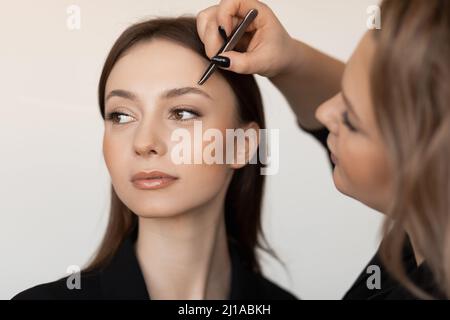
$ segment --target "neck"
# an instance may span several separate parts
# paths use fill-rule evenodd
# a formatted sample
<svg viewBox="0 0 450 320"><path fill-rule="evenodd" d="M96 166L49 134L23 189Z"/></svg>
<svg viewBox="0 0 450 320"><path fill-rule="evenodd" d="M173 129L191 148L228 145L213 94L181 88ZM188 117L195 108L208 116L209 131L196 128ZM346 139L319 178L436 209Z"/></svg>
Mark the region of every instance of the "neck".
<svg viewBox="0 0 450 320"><path fill-rule="evenodd" d="M190 212L171 217L155 218L139 218L139 226L136 244L136 254L143 273L149 294L152 299L227 299L230 289L231 267L225 227L223 203L219 205L213 205Z"/></svg>

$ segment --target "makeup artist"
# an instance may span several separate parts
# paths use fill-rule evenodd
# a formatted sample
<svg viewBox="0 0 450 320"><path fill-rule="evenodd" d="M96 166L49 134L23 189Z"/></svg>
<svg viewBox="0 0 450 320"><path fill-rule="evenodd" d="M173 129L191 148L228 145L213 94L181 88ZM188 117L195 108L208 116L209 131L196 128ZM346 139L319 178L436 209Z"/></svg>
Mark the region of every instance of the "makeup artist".
<svg viewBox="0 0 450 320"><path fill-rule="evenodd" d="M300 128L316 137L329 153L333 169L333 179L337 190L385 214L384 236L379 249L369 264L381 266L381 289L371 290L367 287L367 275L365 268L343 299L407 299L450 298L450 292L450 58L450 0L386 0L381 3L382 29L367 32L346 64L318 51L291 37L268 6L256 0L222 0L218 5L207 8L198 14L197 25L199 35L205 45L208 56L222 68L238 73L264 75L282 92L296 116ZM238 21L253 7L260 12L236 50L214 57L223 41L217 28L222 28L228 36Z"/></svg>

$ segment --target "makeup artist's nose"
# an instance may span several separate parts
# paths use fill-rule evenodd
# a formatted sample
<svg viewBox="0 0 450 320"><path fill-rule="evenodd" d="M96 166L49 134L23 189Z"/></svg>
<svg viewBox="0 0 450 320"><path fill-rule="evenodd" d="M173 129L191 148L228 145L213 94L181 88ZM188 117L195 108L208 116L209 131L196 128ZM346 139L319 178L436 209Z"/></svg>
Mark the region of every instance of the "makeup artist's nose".
<svg viewBox="0 0 450 320"><path fill-rule="evenodd" d="M340 115L343 111L343 105L341 101L340 93L339 93L319 106L316 111L316 118L333 134L338 135L339 131L340 123L341 119Z"/></svg>
<svg viewBox="0 0 450 320"><path fill-rule="evenodd" d="M163 129L160 119L146 119L144 118L136 130L133 144L134 150L136 154L144 157L152 155L156 156L160 156L164 155L167 151L167 146L162 136Z"/></svg>

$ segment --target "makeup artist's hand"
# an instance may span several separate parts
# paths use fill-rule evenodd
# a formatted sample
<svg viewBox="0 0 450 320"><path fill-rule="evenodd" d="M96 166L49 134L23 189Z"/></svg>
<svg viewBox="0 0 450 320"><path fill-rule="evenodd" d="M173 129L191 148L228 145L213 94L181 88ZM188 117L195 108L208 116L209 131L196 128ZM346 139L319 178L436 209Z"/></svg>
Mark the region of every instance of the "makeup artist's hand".
<svg viewBox="0 0 450 320"><path fill-rule="evenodd" d="M222 26L228 36L236 26L245 16L250 9L257 9L258 13L257 17L249 27L246 33L236 47L234 51L225 52L220 56L229 58L231 64L226 69L239 73L248 74L257 74L268 77L272 77L281 73L290 68L295 56L295 42L281 24L271 9L265 4L256 0L221 0L219 4L208 8L198 13L197 20L197 27L199 35L204 44L208 57L213 58L223 44L223 40L218 30L219 26ZM224 64L224 59L220 59L222 63L221 67L225 67L227 63Z"/></svg>
<svg viewBox="0 0 450 320"><path fill-rule="evenodd" d="M255 0L221 0L219 4L208 8L200 12L197 17L197 27L199 35L205 46L207 55L211 58L218 52L223 43L223 39L220 35L218 27L222 25L228 36L237 24L243 19L250 9L258 9L258 15L249 27L246 33L234 50L226 52L220 55L230 59L230 66L226 69L243 74L257 74L267 77L283 94L297 117L298 122L303 127L311 130L322 129L323 125L315 118L315 112L318 106L339 92L344 67L343 63L309 46L301 41L291 38L271 9L262 2ZM219 66L227 61L223 59L214 60Z"/></svg>

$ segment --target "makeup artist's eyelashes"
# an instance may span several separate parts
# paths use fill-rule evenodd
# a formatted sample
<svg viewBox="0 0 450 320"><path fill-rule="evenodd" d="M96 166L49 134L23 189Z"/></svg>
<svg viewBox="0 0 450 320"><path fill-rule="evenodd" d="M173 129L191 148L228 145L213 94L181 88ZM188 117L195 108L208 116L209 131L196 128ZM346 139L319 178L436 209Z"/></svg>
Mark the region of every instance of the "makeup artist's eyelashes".
<svg viewBox="0 0 450 320"><path fill-rule="evenodd" d="M183 107L175 107L169 110L169 119L177 121L183 121L181 122L197 119L202 115L196 111L189 108ZM134 118L130 115L122 112L111 112L106 114L106 121L111 121L115 124L125 124L129 122L121 122L121 117L125 117Z"/></svg>
<svg viewBox="0 0 450 320"><path fill-rule="evenodd" d="M357 130L354 125L350 122L348 114L348 111L344 111L342 114L342 120L345 126L346 125L349 129L350 131L354 132L358 131Z"/></svg>

